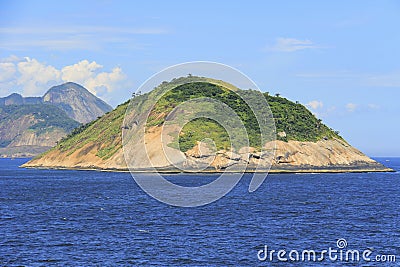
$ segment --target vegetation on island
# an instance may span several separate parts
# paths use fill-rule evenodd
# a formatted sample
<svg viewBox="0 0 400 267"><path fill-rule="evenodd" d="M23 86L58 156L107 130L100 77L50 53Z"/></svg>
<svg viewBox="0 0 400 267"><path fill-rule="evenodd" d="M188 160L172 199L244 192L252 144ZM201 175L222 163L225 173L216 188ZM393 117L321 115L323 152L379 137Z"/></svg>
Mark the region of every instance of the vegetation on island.
<svg viewBox="0 0 400 267"><path fill-rule="evenodd" d="M297 102L293 102L277 94L276 96L272 96L268 93L264 93L270 108L274 116L276 130L278 140L287 141L291 140L298 141L308 141L315 142L324 139L330 139L334 138L343 139L337 132L322 123L322 120L317 118L303 105ZM279 133L285 133L280 136Z"/></svg>
<svg viewBox="0 0 400 267"><path fill-rule="evenodd" d="M178 86L168 92L158 101L151 114L148 121L148 125L153 126L159 126L163 124L166 116L178 105L186 101L200 97L209 97L222 102L232 108L242 121L247 131L250 146L260 148L260 130L258 122L252 110L238 94L240 92L248 98L253 96L253 101L257 102L257 95L255 91L250 90L242 91L235 91L207 82L195 82ZM264 93L263 95L267 101L273 116L278 140L286 141L290 140L315 142L322 139L341 138L338 134L324 124L318 119L304 106L298 103L295 103L279 95L270 97L269 93ZM213 140L217 149L227 149L231 146L228 134L220 124L211 119L203 118L199 118L188 123L183 127L179 139L179 147L181 151L185 152L190 149L199 141L205 138L209 138ZM264 105L265 102L259 101L260 105ZM171 145L176 147L176 143ZM160 114L166 114L161 117ZM272 114L266 114L267 117Z"/></svg>
<svg viewBox="0 0 400 267"><path fill-rule="evenodd" d="M154 89L153 93L166 88L173 88L159 99L152 110L147 122L147 127L154 127L161 126L165 121L167 115L179 104L188 100L200 97L209 97L225 103L240 117L248 133L250 146L259 147L260 139L260 130L255 116L248 105L237 95L238 90L228 84L206 78L195 77L196 81L189 83L193 77L183 77L169 82L164 82ZM77 128L59 142L55 149L66 151L70 154L89 143L98 147L97 156L104 159L109 158L122 148L122 139L121 135L123 127L129 127L123 125L124 116L128 106L134 108L136 112L142 112L146 107L145 103L152 93L152 92L141 95L135 95L134 104L129 105L129 101L122 104L112 111L92 122ZM278 95L273 97L267 93L263 93L273 115L278 140L287 141L293 140L298 141L308 141L315 142L319 140L337 138L342 139L339 135L316 118L305 106L291 101ZM178 139L169 144L175 148L178 144L181 151L186 151L194 146L196 142L209 138L213 140L217 149L225 149L230 146L229 137L224 128L217 122L211 119L203 118L198 118L189 122L183 127ZM244 94L251 94L251 90L239 90Z"/></svg>
<svg viewBox="0 0 400 267"><path fill-rule="evenodd" d="M68 135L60 140L56 147L62 151L67 151L71 154L80 148L91 142L98 147L97 155L101 158L106 159L110 157L122 148L121 127L127 106L129 102L125 102L112 111L107 113L98 119L81 126L75 129Z"/></svg>
<svg viewBox="0 0 400 267"><path fill-rule="evenodd" d="M159 126L163 124L167 115L178 105L192 99L196 99L200 97L204 97L214 99L223 103L230 107L243 123L246 129L249 140L250 146L255 147L260 147L260 129L256 117L246 102L235 92L222 86L207 82L195 82L177 86L165 94L158 100L149 117L146 125L153 126ZM181 151L185 152L190 149L199 141L208 138L213 140L217 149L229 149L231 145L229 135L221 124L211 118L204 117L195 119L184 125L178 140L173 140L179 143L179 147ZM221 116L224 123L233 125L234 119L227 116ZM237 137L246 140L246 136ZM170 146L176 147L176 144L172 143ZM237 143L244 143L239 141Z"/></svg>

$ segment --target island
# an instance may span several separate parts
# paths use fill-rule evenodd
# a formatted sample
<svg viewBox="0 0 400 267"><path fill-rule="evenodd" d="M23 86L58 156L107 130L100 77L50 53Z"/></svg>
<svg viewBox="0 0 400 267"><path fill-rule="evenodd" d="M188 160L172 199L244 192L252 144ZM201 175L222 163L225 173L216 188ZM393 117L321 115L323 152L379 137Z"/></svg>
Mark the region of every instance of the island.
<svg viewBox="0 0 400 267"><path fill-rule="evenodd" d="M241 170L248 172L296 173L305 172L386 172L392 170L370 158L352 146L335 131L327 126L304 106L298 102L293 102L277 94L273 95L252 90L242 90L223 81L190 75L162 83L152 91L145 94L135 94L134 98L118 106L112 111L95 120L75 129L54 147L24 164L22 167L33 168L83 169L108 171L169 172L173 173L196 169L201 165L208 165L197 172L208 173ZM175 135L171 132L161 138L170 113L190 113L190 110L179 112L174 111L179 105L197 98L215 99L234 112L243 124L247 138L247 146L242 142L243 136L236 134L238 141L235 147L231 145L227 131L218 121L206 117L198 117L184 124ZM267 111L258 116L243 99L247 97L260 106L268 103ZM157 100L143 120L131 119L145 113L149 99ZM267 138L263 138L263 129L259 124L260 116L268 122ZM144 137L135 138L140 131L129 133L140 123L144 128ZM164 155L165 148L180 156L173 160ZM146 143L146 155L138 143ZM132 161L125 160L128 152Z"/></svg>

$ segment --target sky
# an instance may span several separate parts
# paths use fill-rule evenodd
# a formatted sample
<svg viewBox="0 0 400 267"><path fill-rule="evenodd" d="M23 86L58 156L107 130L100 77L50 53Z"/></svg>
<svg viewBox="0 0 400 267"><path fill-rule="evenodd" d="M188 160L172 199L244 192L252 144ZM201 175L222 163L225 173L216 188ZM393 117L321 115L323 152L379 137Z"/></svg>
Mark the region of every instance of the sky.
<svg viewBox="0 0 400 267"><path fill-rule="evenodd" d="M80 83L93 93L114 106L126 101L137 88L151 76L169 66L190 61L209 61L223 63L238 69L252 79L262 91L267 91L304 104L330 127L338 131L351 144L370 156L400 156L400 143L397 138L400 131L399 117L400 79L400 1L183 1L10 1L0 0L0 98L15 92L28 96L40 96L52 86L68 81Z"/></svg>

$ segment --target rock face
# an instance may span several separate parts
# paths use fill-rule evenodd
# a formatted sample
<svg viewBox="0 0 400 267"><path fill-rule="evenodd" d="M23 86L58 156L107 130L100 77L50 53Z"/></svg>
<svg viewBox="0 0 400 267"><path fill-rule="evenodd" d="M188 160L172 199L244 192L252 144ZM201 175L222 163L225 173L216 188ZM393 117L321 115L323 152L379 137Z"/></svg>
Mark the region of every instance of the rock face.
<svg viewBox="0 0 400 267"><path fill-rule="evenodd" d="M229 151L219 151L215 154L207 153L201 154L198 147L191 150L186 153L186 168L190 165L197 169L199 164L210 164L211 167L203 171L208 172L216 172L223 171L228 167L236 166L237 168L248 167L247 171L254 171L257 164L265 160L265 167L258 170L262 172L267 171L271 163L271 172L346 172L379 171L391 171L391 170L371 159L359 151L341 140L325 140L317 142L277 141L269 143L265 145L276 150L272 162L268 161L269 156L260 154L249 149L244 149L238 153L234 153ZM122 149L106 160L97 156L99 147L92 143L88 143L71 154L67 151L53 150L49 152L39 159L34 159L24 165L24 167L64 168L121 170L122 172L127 169ZM152 144L149 148L148 153L154 166L160 170L168 172L179 171L164 157L159 153L157 141L153 140ZM144 166L135 165L139 168L144 171L150 166Z"/></svg>
<svg viewBox="0 0 400 267"><path fill-rule="evenodd" d="M29 105L13 105L0 107L0 155L3 157L30 157L41 153L54 146L57 142L74 128L80 124L68 117L65 112L54 106L42 104L36 105Z"/></svg>
<svg viewBox="0 0 400 267"><path fill-rule="evenodd" d="M50 88L45 94L42 98L44 103L52 104L58 107L66 112L68 116L77 121L82 123L86 123L91 121L103 115L103 114L112 110L112 107L100 99L95 96L83 87L75 83L69 82L64 84Z"/></svg>
<svg viewBox="0 0 400 267"><path fill-rule="evenodd" d="M112 109L109 105L89 92L87 89L77 84L69 82L61 85L50 88L43 97L23 97L16 93L0 99L0 157L31 157L43 152L56 145L57 141L64 137L80 124L89 122L104 114Z"/></svg>

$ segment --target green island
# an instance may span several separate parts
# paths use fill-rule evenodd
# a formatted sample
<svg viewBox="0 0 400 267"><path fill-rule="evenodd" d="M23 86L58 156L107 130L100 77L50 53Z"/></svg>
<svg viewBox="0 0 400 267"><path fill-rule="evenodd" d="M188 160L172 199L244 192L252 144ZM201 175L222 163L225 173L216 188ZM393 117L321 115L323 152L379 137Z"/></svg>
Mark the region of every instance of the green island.
<svg viewBox="0 0 400 267"><path fill-rule="evenodd" d="M209 97L225 103L235 111L243 122L248 133L250 145L258 148L260 131L258 126L257 119L249 107L239 96L236 92L220 85L205 81L201 82L188 83L177 86L170 90L158 100L147 121L147 127L160 126L164 123L166 115L182 102L200 97ZM324 138L341 138L338 133L328 127L313 115L304 105L296 103L278 95L274 97L267 92L262 94L267 101L272 112L277 133L286 133L275 138L286 142L290 140L315 142ZM98 150L98 156L106 159L110 157L121 148L121 126L129 101L127 101L102 117L96 120L75 129L66 137L61 140L57 146L60 150L72 153L89 142L93 142L103 147ZM179 147L184 153L194 146L196 142L206 138L213 139L218 149L226 149L230 144L229 137L223 127L213 120L205 118L200 118L189 122L182 128L182 133L179 137ZM148 93L137 97L132 101L139 102L148 97ZM166 82L159 87L175 85Z"/></svg>
<svg viewBox="0 0 400 267"><path fill-rule="evenodd" d="M134 94L132 99L123 103L92 122L77 127L68 135L60 140L56 146L26 163L24 167L95 169L118 171L128 170L124 157L122 131L131 129L134 125L125 124L124 119L127 114L148 114L145 119L145 130L154 139L148 140L149 144L154 144L159 139L161 130L171 112L182 103L199 98L210 98L226 105L239 117L245 129L245 134L241 133L236 136L239 141L237 146L233 145L225 128L218 122L205 116L196 118L184 124L178 135L171 136L168 147L179 150L186 155L188 162L193 165L196 160L212 160L208 172L223 170L233 164L239 166L251 166L249 170L254 170L259 163L267 170L272 163L272 170L278 172L331 172L354 171L391 171L382 165L371 159L350 145L334 130L327 126L304 106L297 101L293 102L278 94L272 95L266 92L239 89L223 81L189 75L162 83L151 91L143 94ZM243 98L252 101L257 106L266 105L269 112L260 113L262 118L268 121L267 126L274 130L267 139L262 137L265 132L259 125L255 114ZM210 146L212 142L217 152L215 159L199 154L202 146ZM157 165L163 172L176 171L165 158L157 158ZM155 157L160 154L160 147L152 145L149 153ZM270 155L275 154L273 158L267 159L263 151L267 145ZM142 165L142 160L138 159L139 170L147 171L148 165ZM247 147L241 140L247 138ZM226 120L230 120L229 115Z"/></svg>

